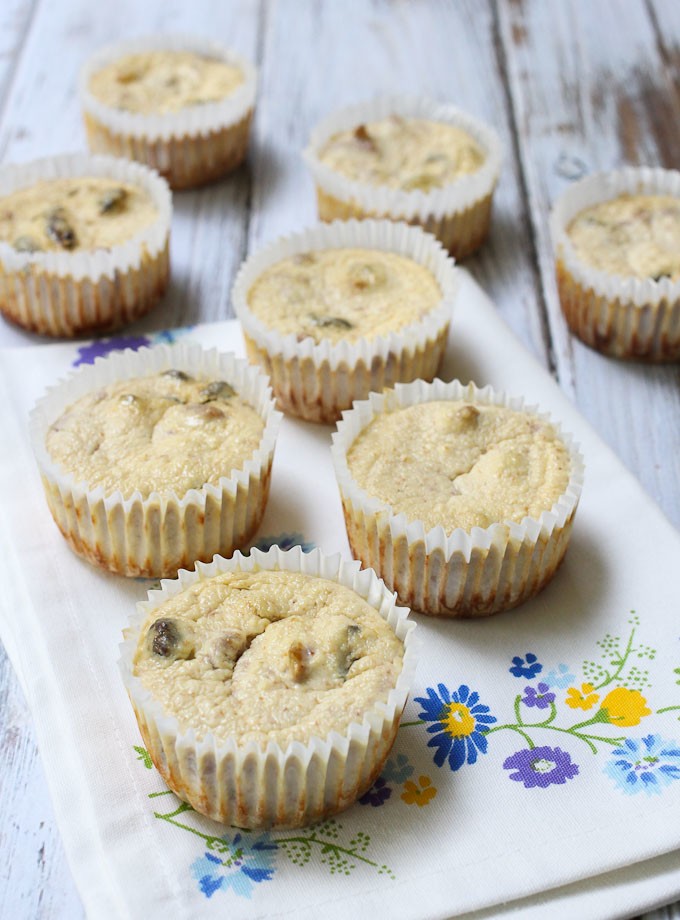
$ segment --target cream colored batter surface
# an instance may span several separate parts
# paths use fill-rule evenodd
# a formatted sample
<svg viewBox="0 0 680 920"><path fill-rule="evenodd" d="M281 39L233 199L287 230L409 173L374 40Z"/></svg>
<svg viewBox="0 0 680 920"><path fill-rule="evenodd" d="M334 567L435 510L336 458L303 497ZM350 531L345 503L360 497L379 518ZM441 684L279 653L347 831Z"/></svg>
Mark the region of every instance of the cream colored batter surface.
<svg viewBox="0 0 680 920"><path fill-rule="evenodd" d="M159 114L175 112L187 107L218 101L233 93L245 80L240 68L221 60L185 51L158 50L125 55L91 75L89 91L103 103L111 107L141 114Z"/></svg>
<svg viewBox="0 0 680 920"><path fill-rule="evenodd" d="M417 189L425 192L451 183L460 177L478 171L485 159L484 152L472 137L460 128L441 122L393 116L382 120L360 125L354 129L343 131L331 137L319 153L319 159L332 169L352 180L408 191Z"/></svg>
<svg viewBox="0 0 680 920"><path fill-rule="evenodd" d="M85 249L107 249L127 241L153 223L158 218L158 211L152 199L144 189L100 177L83 177L43 181L0 199L0 240L10 243L15 249L25 252L50 251L73 251Z"/></svg>
<svg viewBox="0 0 680 920"><path fill-rule="evenodd" d="M568 451L552 427L534 416L500 407L473 406L465 403L440 401L417 405L376 417L350 448L347 459L351 474L366 492L389 504L395 513L405 513L408 519L423 521L426 531L440 524L448 533L458 528L486 527L495 522L520 521L527 515L535 517L548 510L565 490L569 480L570 461Z"/></svg>
<svg viewBox="0 0 680 920"><path fill-rule="evenodd" d="M585 264L610 274L659 280L663 278L680 279L680 200L667 196L624 195L581 211L569 225L567 232L578 256Z"/></svg>
<svg viewBox="0 0 680 920"><path fill-rule="evenodd" d="M251 310L266 326L284 334L294 333L300 340L311 336L318 344L322 339L354 341L384 335L418 321L437 306L441 299L441 291L434 277L428 270L411 259L391 252L359 249L333 249L301 254L272 265L258 278L248 293L248 303Z"/></svg>
<svg viewBox="0 0 680 920"><path fill-rule="evenodd" d="M49 429L45 445L53 460L78 481L85 481L91 489L101 485L108 494L119 489L126 498L138 489L144 498L155 490L173 490L180 496L190 489L218 483L219 478L241 468L259 446L265 423L255 410L240 399L226 381L193 378L181 371L170 370L157 375L118 382L85 396L72 405Z"/></svg>
<svg viewBox="0 0 680 920"><path fill-rule="evenodd" d="M221 574L191 587L153 611L144 625L134 660L134 671L167 712L177 717L182 731L193 727L199 738L212 731L219 742L232 737L238 742L253 740L263 745L271 740L284 746L291 740L307 741L314 736L325 737L332 729L344 734L351 721L362 721L366 711L379 701L385 701L402 667L403 645L383 618L355 592L333 582L297 573L271 572Z"/></svg>

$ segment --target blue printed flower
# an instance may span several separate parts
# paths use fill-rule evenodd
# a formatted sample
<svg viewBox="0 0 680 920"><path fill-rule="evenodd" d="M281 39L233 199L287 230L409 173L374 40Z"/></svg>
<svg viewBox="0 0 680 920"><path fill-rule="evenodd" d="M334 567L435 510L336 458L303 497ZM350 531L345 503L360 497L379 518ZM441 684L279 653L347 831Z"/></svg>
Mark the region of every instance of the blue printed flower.
<svg viewBox="0 0 680 920"><path fill-rule="evenodd" d="M447 758L452 771L456 771L466 763L475 764L479 752L483 754L487 752L487 740L485 734L491 724L498 720L489 713L489 707L479 703L479 693L470 691L469 686L461 685L458 690L450 693L444 684L439 683L438 688L439 694L433 688L427 688L427 697L414 699L423 708L419 715L421 719L432 723L426 731L435 734L428 743L428 747L437 747L433 762L440 768Z"/></svg>
<svg viewBox="0 0 680 920"><path fill-rule="evenodd" d="M414 768L410 763L408 757L404 754L399 754L393 758L389 758L384 765L381 776L387 783L392 782L396 784L402 784L411 777L414 772Z"/></svg>
<svg viewBox="0 0 680 920"><path fill-rule="evenodd" d="M579 773L579 767L572 762L569 754L559 748L553 748L546 746L540 746L529 749L520 750L506 759L503 764L504 769L512 771L509 778L514 781L522 782L526 788L538 787L543 788L556 784L564 784Z"/></svg>
<svg viewBox="0 0 680 920"><path fill-rule="evenodd" d="M127 349L137 350L143 347L147 347L152 344L151 339L143 336L138 337L128 336L120 336L107 339L97 340L78 348L78 357L73 361L73 366L78 366L82 364L93 364L96 358L105 356L112 352Z"/></svg>
<svg viewBox="0 0 680 920"><path fill-rule="evenodd" d="M550 688L564 689L573 685L576 683L576 676L570 672L569 667L562 663L558 665L556 670L551 670L545 678L545 681Z"/></svg>
<svg viewBox="0 0 680 920"><path fill-rule="evenodd" d="M315 548L315 544L304 540L304 536L296 532L290 533L282 533L278 535L261 537L252 547L265 552L274 546L278 546L282 550L288 550L297 546L301 547L302 551L306 553L310 552Z"/></svg>
<svg viewBox="0 0 680 920"><path fill-rule="evenodd" d="M522 677L531 679L535 677L544 667L539 663L535 654L527 651L525 659L515 655L512 660L513 665L509 670L511 674L519 678Z"/></svg>
<svg viewBox="0 0 680 920"><path fill-rule="evenodd" d="M271 880L275 870L274 864L277 845L267 833L251 838L244 837L241 833L236 833L233 837L226 835L215 844L215 852L207 851L191 865L192 874L204 895L209 898L218 890L233 890L236 895L250 899L256 884Z"/></svg>
<svg viewBox="0 0 680 920"><path fill-rule="evenodd" d="M618 788L631 796L643 791L649 796L661 794L663 787L680 778L680 744L674 741L667 741L657 734L651 734L639 739L626 739L620 747L613 749L611 759L605 766L604 771L615 783Z"/></svg>
<svg viewBox="0 0 680 920"><path fill-rule="evenodd" d="M362 796L358 800L361 805L370 805L374 807L378 807L382 805L391 797L392 789L387 784L383 777L379 776L371 788Z"/></svg>
<svg viewBox="0 0 680 920"><path fill-rule="evenodd" d="M555 700L555 694L549 691L549 687L547 683L539 682L536 688L529 686L525 687L525 694L522 698L522 702L528 707L535 707L542 710L548 708Z"/></svg>

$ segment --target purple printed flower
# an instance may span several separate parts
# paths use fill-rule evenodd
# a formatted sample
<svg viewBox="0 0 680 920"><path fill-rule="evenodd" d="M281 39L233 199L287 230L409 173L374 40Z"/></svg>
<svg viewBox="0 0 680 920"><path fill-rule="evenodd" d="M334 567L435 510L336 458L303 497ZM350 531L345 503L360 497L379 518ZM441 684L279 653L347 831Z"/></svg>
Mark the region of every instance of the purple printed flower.
<svg viewBox="0 0 680 920"><path fill-rule="evenodd" d="M559 748L553 748L546 746L542 746L529 749L520 750L506 759L503 764L504 769L515 772L510 772L510 779L518 782L522 782L526 788L538 787L545 788L554 784L564 784L567 780L571 779L579 773L579 767L571 761L570 755Z"/></svg>
<svg viewBox="0 0 680 920"><path fill-rule="evenodd" d="M522 677L532 679L543 669L543 665L539 663L535 654L527 651L525 659L515 655L512 660L513 665L509 670L511 674L517 677Z"/></svg>
<svg viewBox="0 0 680 920"><path fill-rule="evenodd" d="M374 807L378 807L382 805L391 797L392 789L387 784L384 778L380 775L373 785L364 795L359 798L359 803L363 805L370 805Z"/></svg>
<svg viewBox="0 0 680 920"><path fill-rule="evenodd" d="M633 795L644 791L648 796L661 794L663 787L674 781L680 780L680 746L677 742L665 740L659 734L651 734L640 739L626 739L623 744L612 751L612 756L603 771L615 781L616 786L626 794Z"/></svg>
<svg viewBox="0 0 680 920"><path fill-rule="evenodd" d="M569 668L566 664L560 663L555 670L551 670L545 678L545 681L550 688L564 689L576 683L576 676L570 672Z"/></svg>
<svg viewBox="0 0 680 920"><path fill-rule="evenodd" d="M78 348L78 358L73 362L73 366L78 366L82 364L93 364L96 358L105 356L114 351L128 349L137 350L143 347L147 347L151 345L151 340L146 337L120 336L107 339L94 341Z"/></svg>
<svg viewBox="0 0 680 920"><path fill-rule="evenodd" d="M529 686L525 687L525 695L521 700L527 707L535 707L542 710L548 708L555 700L555 694L549 691L549 685L540 681L536 688Z"/></svg>

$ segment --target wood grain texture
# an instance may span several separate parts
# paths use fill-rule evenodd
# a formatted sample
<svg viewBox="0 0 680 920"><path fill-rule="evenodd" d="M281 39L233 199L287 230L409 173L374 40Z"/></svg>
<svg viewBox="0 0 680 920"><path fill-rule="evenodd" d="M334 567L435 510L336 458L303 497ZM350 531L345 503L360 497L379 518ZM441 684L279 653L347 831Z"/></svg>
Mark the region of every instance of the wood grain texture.
<svg viewBox="0 0 680 920"><path fill-rule="evenodd" d="M515 1L499 5L501 35L507 54L509 80L549 329L559 382L676 525L680 525L680 369L675 365L657 367L607 358L592 351L569 334L560 309L554 279L554 260L548 225L551 204L569 183L583 174L616 168L626 164L672 165L680 162L680 135L675 127L680 119L680 98L668 67L659 52L654 25L643 2L622 5L614 0L552 4ZM662 23L666 5L657 9L657 20ZM657 112L666 111L667 117L661 121Z"/></svg>
<svg viewBox="0 0 680 920"><path fill-rule="evenodd" d="M0 9L0 162L18 161L86 146L76 94L77 71L90 52L109 41L159 32L193 32L212 36L247 56L261 68L258 101L249 162L225 181L198 191L175 194L172 245L173 280L165 301L134 329L142 331L231 317L230 289L242 257L274 237L309 225L316 217L312 184L299 154L314 124L331 109L379 94L422 94L449 101L492 123L504 142L505 160L494 207L493 231L484 249L466 264L520 339L544 364L676 524L680 526L680 368L617 362L591 352L568 334L557 301L547 220L551 203L567 184L584 173L635 162L677 167L680 158L680 4L672 0L446 0L228 0L164 0L119 0L113 5L80 0L5 0ZM0 918L40 917L78 920L82 911L65 862L32 734L30 715L6 658L0 662ZM40 340L0 321L0 345L20 347ZM649 915L649 920L680 920L676 907Z"/></svg>

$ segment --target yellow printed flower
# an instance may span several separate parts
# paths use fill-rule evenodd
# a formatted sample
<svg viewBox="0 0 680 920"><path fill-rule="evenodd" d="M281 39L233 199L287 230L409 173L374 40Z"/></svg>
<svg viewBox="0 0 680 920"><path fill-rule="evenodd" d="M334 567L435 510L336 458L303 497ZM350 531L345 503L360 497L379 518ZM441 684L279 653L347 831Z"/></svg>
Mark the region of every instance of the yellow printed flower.
<svg viewBox="0 0 680 920"><path fill-rule="evenodd" d="M638 725L643 717L651 714L651 710L646 705L646 700L638 690L631 690L622 686L611 691L602 701L601 710L606 712L608 721L619 726L633 726Z"/></svg>
<svg viewBox="0 0 680 920"><path fill-rule="evenodd" d="M426 805L437 795L437 789L431 785L431 779L427 776L421 775L418 780L419 785L409 780L404 783L404 791L401 796L402 800L407 804L415 804L421 807Z"/></svg>
<svg viewBox="0 0 680 920"><path fill-rule="evenodd" d="M566 704L572 708L582 708L584 711L592 708L599 699L599 695L594 692L594 686L590 683L582 683L580 692L576 687L570 687L567 692Z"/></svg>

